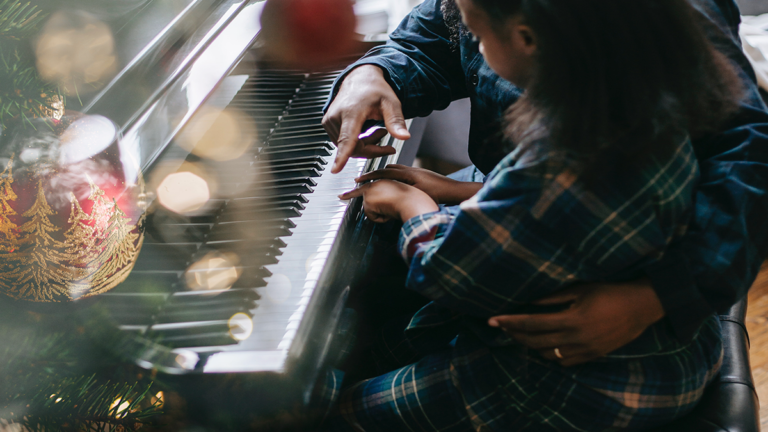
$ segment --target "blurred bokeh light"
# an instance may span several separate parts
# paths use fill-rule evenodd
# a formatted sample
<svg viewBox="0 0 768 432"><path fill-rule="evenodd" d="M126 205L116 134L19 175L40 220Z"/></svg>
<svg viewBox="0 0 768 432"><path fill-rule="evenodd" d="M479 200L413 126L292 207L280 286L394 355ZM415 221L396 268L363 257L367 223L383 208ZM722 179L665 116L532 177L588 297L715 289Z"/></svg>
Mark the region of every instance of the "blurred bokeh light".
<svg viewBox="0 0 768 432"><path fill-rule="evenodd" d="M160 391L151 399L151 403L159 408L162 408L165 403L165 396L163 392L164 391Z"/></svg>
<svg viewBox="0 0 768 432"><path fill-rule="evenodd" d="M183 349L178 349L173 351L176 355L175 360L179 367L185 370L193 370L197 364L199 360L199 356L195 352Z"/></svg>
<svg viewBox="0 0 768 432"><path fill-rule="evenodd" d="M126 411L129 407L131 403L129 401L118 398L110 405L110 409L115 411L118 418L124 417L127 413Z"/></svg>
<svg viewBox="0 0 768 432"><path fill-rule="evenodd" d="M160 165L153 170L150 182L150 190L154 192L159 203L168 210L182 215L194 212L202 208L211 198L215 193L217 184L213 177L201 164L176 161L169 161Z"/></svg>
<svg viewBox="0 0 768 432"><path fill-rule="evenodd" d="M57 83L64 94L72 96L87 94L101 89L116 73L118 64L115 52L115 41L109 26L96 18L82 11L74 12L60 11L53 14L45 24L35 46L38 72L43 79Z"/></svg>
<svg viewBox="0 0 768 432"><path fill-rule="evenodd" d="M225 161L235 159L243 155L256 139L256 127L252 118L235 109L221 109L213 107L206 107L196 114L181 133L177 141L180 146L201 158L219 161Z"/></svg>
<svg viewBox="0 0 768 432"><path fill-rule="evenodd" d="M253 333L253 322L251 317L244 313L235 313L229 320L230 335L236 340L240 341L245 340Z"/></svg>
<svg viewBox="0 0 768 432"><path fill-rule="evenodd" d="M217 291L229 289L236 282L240 275L238 268L239 260L237 255L233 253L225 253L211 252L199 260L189 267L186 273L186 278L187 286L190 290L197 291Z"/></svg>

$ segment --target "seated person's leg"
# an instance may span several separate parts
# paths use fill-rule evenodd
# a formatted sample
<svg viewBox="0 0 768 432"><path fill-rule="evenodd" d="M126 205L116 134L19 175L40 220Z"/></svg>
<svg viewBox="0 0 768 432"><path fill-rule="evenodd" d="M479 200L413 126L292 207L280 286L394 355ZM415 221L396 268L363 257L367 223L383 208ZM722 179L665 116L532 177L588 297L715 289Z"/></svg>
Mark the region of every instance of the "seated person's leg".
<svg viewBox="0 0 768 432"><path fill-rule="evenodd" d="M348 389L342 394L337 408L328 422L326 430L335 431L358 431L357 425L367 432L386 432L416 430L423 430L447 432L469 432L474 430L461 396L453 383L450 364L450 350L428 356L415 363L372 379L361 382Z"/></svg>

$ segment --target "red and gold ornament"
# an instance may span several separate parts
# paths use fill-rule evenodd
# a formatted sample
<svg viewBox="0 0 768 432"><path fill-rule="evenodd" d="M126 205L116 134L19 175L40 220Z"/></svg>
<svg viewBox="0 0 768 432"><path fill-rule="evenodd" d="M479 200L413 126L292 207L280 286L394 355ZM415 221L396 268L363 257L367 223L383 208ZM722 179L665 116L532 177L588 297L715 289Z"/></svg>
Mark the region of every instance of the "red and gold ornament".
<svg viewBox="0 0 768 432"><path fill-rule="evenodd" d="M142 184L126 178L125 161L131 159L121 152L114 126L106 118L89 116L65 116L55 128L41 128L11 137L6 147L13 153L4 155L7 160L0 173L0 292L14 299L33 302L65 302L96 295L109 291L125 279L132 269L144 240L141 225L143 209L138 206Z"/></svg>

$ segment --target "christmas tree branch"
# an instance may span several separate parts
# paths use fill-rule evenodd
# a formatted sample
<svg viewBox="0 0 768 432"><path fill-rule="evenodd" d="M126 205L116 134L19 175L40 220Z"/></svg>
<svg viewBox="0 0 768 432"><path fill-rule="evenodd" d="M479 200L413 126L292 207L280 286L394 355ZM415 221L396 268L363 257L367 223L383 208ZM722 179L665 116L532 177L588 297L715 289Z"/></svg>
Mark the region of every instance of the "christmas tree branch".
<svg viewBox="0 0 768 432"><path fill-rule="evenodd" d="M63 325L59 322L48 322L45 316L24 312L11 312L0 307L0 313L5 319L0 324L0 418L21 425L24 431L37 432L62 431L113 431L130 432L145 424L149 424L160 412L162 401L154 398L153 383L137 375L136 382L125 382L136 375L130 374L116 382L106 381L93 373L86 374L82 362L93 355L91 346L73 326ZM101 375L112 376L117 372L111 367L106 371L101 371Z"/></svg>
<svg viewBox="0 0 768 432"><path fill-rule="evenodd" d="M17 0L2 0L0 3L0 39L21 40L33 36L42 22L45 18L45 14L35 5L33 5L29 2L23 3Z"/></svg>

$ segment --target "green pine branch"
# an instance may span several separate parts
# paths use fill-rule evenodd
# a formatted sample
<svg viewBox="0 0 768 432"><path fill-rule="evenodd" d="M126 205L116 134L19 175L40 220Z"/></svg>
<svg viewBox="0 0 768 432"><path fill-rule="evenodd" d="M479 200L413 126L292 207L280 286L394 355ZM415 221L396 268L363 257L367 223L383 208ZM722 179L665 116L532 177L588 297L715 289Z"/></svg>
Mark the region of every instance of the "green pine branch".
<svg viewBox="0 0 768 432"><path fill-rule="evenodd" d="M45 15L37 6L30 3L17 0L0 0L0 39L22 40L33 36L45 18Z"/></svg>
<svg viewBox="0 0 768 432"><path fill-rule="evenodd" d="M116 381L107 381L104 376L115 377L121 370L111 366L97 374L83 365L93 360L93 349L83 335L78 332L76 326L63 324L71 320L51 320L44 316L21 311L15 313L1 307L0 322L0 419L21 425L24 431L35 432L64 431L81 432L100 431L131 432L146 424L152 424L160 413L160 402L152 397L157 390L152 381L130 372Z"/></svg>
<svg viewBox="0 0 768 432"><path fill-rule="evenodd" d="M150 402L151 384L141 387L137 384L119 383L99 383L93 375L64 379L60 381L50 382L39 389L29 403L29 409L22 418L14 419L30 432L45 432L55 430L88 431L133 431L144 424L150 423L153 417L160 413L160 401Z"/></svg>
<svg viewBox="0 0 768 432"><path fill-rule="evenodd" d="M0 124L5 124L14 119L18 119L24 124L31 125L31 118L44 117L44 109L53 109L50 105L50 99L54 94L62 98L57 86L45 82L41 80L33 63L23 57L17 49L9 52L0 51Z"/></svg>
<svg viewBox="0 0 768 432"><path fill-rule="evenodd" d="M0 125L8 126L11 121L27 126L31 125L31 118L44 117L46 110L51 110L50 101L52 96L57 95L62 98L57 86L41 79L36 68L36 60L31 47L31 40L39 31L47 15L39 6L30 1L16 0L0 0Z"/></svg>

